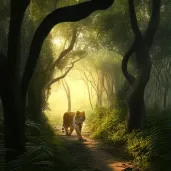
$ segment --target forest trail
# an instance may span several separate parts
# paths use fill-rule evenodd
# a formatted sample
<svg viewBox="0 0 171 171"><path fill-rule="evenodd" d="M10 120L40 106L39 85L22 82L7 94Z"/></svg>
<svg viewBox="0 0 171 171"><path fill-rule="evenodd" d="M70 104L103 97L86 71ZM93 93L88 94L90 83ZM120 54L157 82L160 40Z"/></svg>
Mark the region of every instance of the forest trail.
<svg viewBox="0 0 171 171"><path fill-rule="evenodd" d="M63 143L67 145L67 149L71 155L72 154L75 158L75 160L79 162L80 164L79 168L76 170L81 171L132 171L130 163L127 162L115 156L110 154L105 150L102 148L101 143L100 141L89 138L89 133L83 132L83 137L88 141L84 142L79 142L75 133L75 131L72 136L69 137L65 136L61 131L57 133L60 137L61 141L63 141Z"/></svg>

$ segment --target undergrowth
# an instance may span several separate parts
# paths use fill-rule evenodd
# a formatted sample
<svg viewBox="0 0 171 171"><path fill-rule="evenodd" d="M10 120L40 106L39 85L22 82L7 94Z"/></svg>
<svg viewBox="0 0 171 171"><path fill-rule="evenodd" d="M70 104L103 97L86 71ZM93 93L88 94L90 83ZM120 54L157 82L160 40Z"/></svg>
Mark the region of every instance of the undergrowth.
<svg viewBox="0 0 171 171"><path fill-rule="evenodd" d="M5 171L54 171L58 170L63 171L67 171L74 170L76 167L73 158L68 152L64 146L60 141L59 137L55 134L51 127L47 124L38 124L32 121L28 120L26 122L26 133L27 141L26 146L27 152L23 155L18 157L18 159L9 163L5 163L5 151L8 149L5 149L4 145L2 129L1 128L0 138L1 136L0 143L0 170ZM2 115L0 115L0 127L2 127L3 119Z"/></svg>
<svg viewBox="0 0 171 171"><path fill-rule="evenodd" d="M135 165L142 171L171 171L171 145L170 147L171 141L171 109L169 109L162 111L157 110L153 109L148 109L148 125L147 129L143 132L135 131L130 134L127 133L126 121L126 117L127 113L126 106L122 105L117 105L113 111L109 111L108 109L102 108L97 108L95 112L91 114L88 120L89 126L92 132L92 137L99 138L106 144L113 146L117 149L121 149L120 153L123 153L123 156L127 157L127 159L132 160Z"/></svg>

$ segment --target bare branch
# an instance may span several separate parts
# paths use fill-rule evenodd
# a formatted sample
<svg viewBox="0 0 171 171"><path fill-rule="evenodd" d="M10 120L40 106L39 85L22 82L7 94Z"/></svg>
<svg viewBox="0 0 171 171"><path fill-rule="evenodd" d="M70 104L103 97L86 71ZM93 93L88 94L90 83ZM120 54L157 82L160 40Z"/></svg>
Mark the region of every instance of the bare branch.
<svg viewBox="0 0 171 171"><path fill-rule="evenodd" d="M72 64L72 66L68 68L66 72L61 76L56 78L49 82L50 83L46 86L49 88L50 88L50 86L56 82L57 82L64 78L70 71L74 66L74 64Z"/></svg>
<svg viewBox="0 0 171 171"><path fill-rule="evenodd" d="M85 72L83 72L83 74L88 82L89 82L96 92L97 92L97 90L96 85L93 84L91 80L89 80L89 79Z"/></svg>
<svg viewBox="0 0 171 171"><path fill-rule="evenodd" d="M49 88L50 88L50 86L56 82L57 82L64 78L70 71L74 66L75 63L82 59L83 58L80 58L72 62L70 68L69 66L65 73L61 76L56 78L49 82L50 83L46 86Z"/></svg>

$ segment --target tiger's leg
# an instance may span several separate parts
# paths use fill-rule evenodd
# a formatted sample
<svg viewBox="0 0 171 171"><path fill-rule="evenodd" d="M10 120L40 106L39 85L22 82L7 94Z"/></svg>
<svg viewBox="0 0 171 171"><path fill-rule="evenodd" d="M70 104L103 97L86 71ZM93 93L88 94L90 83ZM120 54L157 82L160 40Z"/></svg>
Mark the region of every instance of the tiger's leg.
<svg viewBox="0 0 171 171"><path fill-rule="evenodd" d="M64 126L66 134L67 137L69 135L68 131L68 127L66 127Z"/></svg>
<svg viewBox="0 0 171 171"><path fill-rule="evenodd" d="M70 127L69 137L70 136L71 136L72 133L74 129Z"/></svg>
<svg viewBox="0 0 171 171"><path fill-rule="evenodd" d="M81 126L77 126L76 124L75 128L78 138L78 140L85 141L87 140L85 138L84 140L81 134L80 127Z"/></svg>
<svg viewBox="0 0 171 171"><path fill-rule="evenodd" d="M81 133L78 127L75 128L77 134L78 140L79 140L83 139L81 135Z"/></svg>
<svg viewBox="0 0 171 171"><path fill-rule="evenodd" d="M81 133L82 130L82 125L84 124L80 124L79 126L80 130Z"/></svg>

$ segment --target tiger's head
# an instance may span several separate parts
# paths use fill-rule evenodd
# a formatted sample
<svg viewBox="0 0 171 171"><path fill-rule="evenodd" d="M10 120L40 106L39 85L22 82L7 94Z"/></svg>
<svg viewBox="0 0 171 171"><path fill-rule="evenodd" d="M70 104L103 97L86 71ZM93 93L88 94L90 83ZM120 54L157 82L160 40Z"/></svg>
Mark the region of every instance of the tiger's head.
<svg viewBox="0 0 171 171"><path fill-rule="evenodd" d="M76 122L80 124L82 124L85 120L86 119L85 116L85 112L83 111L84 112L77 111L75 117Z"/></svg>

